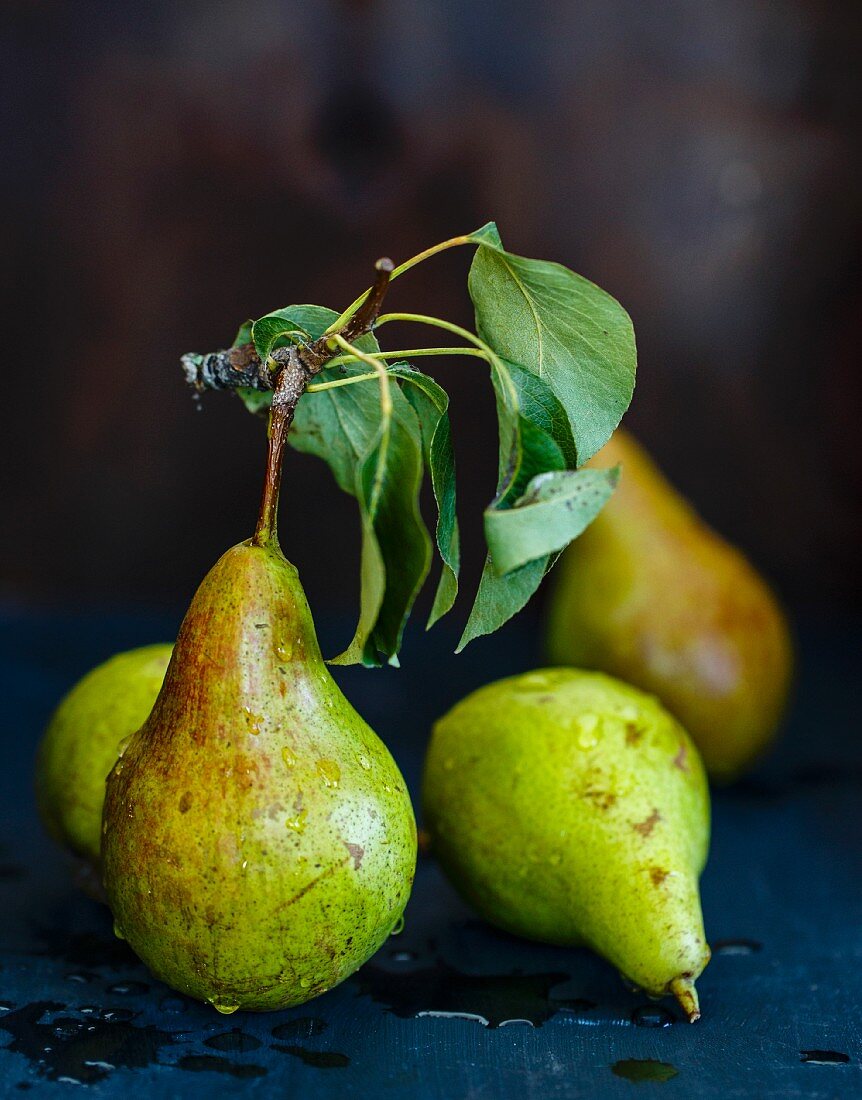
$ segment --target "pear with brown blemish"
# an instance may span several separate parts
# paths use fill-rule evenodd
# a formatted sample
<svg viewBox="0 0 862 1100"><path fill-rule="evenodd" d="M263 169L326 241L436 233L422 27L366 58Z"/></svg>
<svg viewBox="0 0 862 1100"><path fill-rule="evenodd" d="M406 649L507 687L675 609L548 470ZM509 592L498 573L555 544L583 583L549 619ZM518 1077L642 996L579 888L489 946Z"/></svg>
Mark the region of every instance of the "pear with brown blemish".
<svg viewBox="0 0 862 1100"><path fill-rule="evenodd" d="M593 461L598 466L622 465L618 491L585 533L570 546L557 570L548 626L548 651L551 662L601 670L656 694L685 726L699 748L708 772L719 781L732 780L749 767L771 742L786 706L793 665L792 645L786 618L772 591L743 555L707 526L662 474L632 436L620 428Z"/></svg>
<svg viewBox="0 0 862 1100"><path fill-rule="evenodd" d="M627 980L653 996L675 995L690 1021L700 1016L695 982L711 956L704 935L698 884L709 843L709 794L700 755L679 723L651 696L603 674L551 668L488 684L463 700L436 724L426 760L423 788L424 815L433 850L456 887L486 920L510 932L559 945L586 944L614 964Z"/></svg>
<svg viewBox="0 0 862 1100"><path fill-rule="evenodd" d="M301 1003L343 981L375 952L402 918L416 864L416 829L408 791L390 753L339 690L322 659L310 611L296 569L283 557L274 531L284 422L271 425L267 481L256 536L226 552L203 580L183 621L161 692L147 721L133 737L108 779L103 821L102 858L107 892L117 928L158 979L223 1011L277 1009Z"/></svg>

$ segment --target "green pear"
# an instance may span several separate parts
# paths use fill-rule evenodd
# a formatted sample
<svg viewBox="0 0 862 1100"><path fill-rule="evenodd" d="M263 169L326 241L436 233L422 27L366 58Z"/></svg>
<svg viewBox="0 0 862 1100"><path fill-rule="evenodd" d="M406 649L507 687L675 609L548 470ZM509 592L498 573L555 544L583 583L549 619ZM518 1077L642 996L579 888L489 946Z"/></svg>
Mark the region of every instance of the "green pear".
<svg viewBox="0 0 862 1100"><path fill-rule="evenodd" d="M321 657L312 618L296 569L284 558L273 536L237 545L225 553L202 582L185 616L156 705L109 775L103 823L102 855L106 889L117 928L158 979L223 1011L276 1009L301 1003L341 982L378 949L401 919L416 866L416 829L407 788L389 752L340 692Z"/></svg>
<svg viewBox="0 0 862 1100"><path fill-rule="evenodd" d="M785 617L769 587L742 554L709 528L661 474L634 439L619 429L594 461L603 466L622 463L622 474L618 491L590 527L568 549L556 571L556 587L551 597L547 649L551 662L602 670L656 694L684 725L700 749L709 774L723 782L738 776L769 745L784 711L792 673L792 646Z"/></svg>
<svg viewBox="0 0 862 1100"><path fill-rule="evenodd" d="M54 839L94 866L99 860L102 814L106 777L118 758L122 743L144 723L159 692L172 650L171 644L156 644L118 654L89 672L67 694L54 713L42 739L37 756L35 780L38 810L45 826Z"/></svg>
<svg viewBox="0 0 862 1100"><path fill-rule="evenodd" d="M435 725L426 761L423 784L424 816L434 853L458 890L486 920L514 934L559 945L585 944L610 961L626 979L655 997L673 993L691 1021L700 1016L695 981L710 958L704 932L697 881L706 861L709 838L709 795L700 756L682 727L653 697L603 674L569 669L550 669L519 675L483 687L460 702Z"/></svg>

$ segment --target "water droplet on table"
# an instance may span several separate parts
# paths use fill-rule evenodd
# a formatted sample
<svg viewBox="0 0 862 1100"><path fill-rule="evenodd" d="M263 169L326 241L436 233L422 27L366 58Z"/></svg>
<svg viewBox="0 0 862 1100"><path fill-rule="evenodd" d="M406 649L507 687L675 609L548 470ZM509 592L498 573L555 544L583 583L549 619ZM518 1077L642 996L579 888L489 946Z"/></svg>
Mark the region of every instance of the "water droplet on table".
<svg viewBox="0 0 862 1100"><path fill-rule="evenodd" d="M134 1018L135 1014L133 1011L123 1008L104 1010L100 1015L101 1019L108 1022L117 1022L128 1021Z"/></svg>
<svg viewBox="0 0 862 1100"><path fill-rule="evenodd" d="M663 1083L677 1076L678 1070L670 1064L652 1059L628 1059L618 1061L610 1067L615 1076L637 1083L650 1082Z"/></svg>
<svg viewBox="0 0 862 1100"><path fill-rule="evenodd" d="M481 975L464 973L439 959L430 966L420 968L365 965L355 976L360 993L370 996L400 1018L428 1017L468 1020L494 1029L504 1021L525 1020L538 1027L575 1002L553 999L551 990L570 976L565 973L512 974Z"/></svg>
<svg viewBox="0 0 862 1100"><path fill-rule="evenodd" d="M225 1058L214 1055L198 1055L190 1054L182 1057L176 1065L182 1070L192 1072L219 1073L242 1079L265 1077L268 1071L262 1066L251 1064L236 1064Z"/></svg>
<svg viewBox="0 0 862 1100"><path fill-rule="evenodd" d="M283 1045L279 1044L272 1048L297 1058L307 1065L322 1069L344 1068L350 1064L350 1059L343 1053L331 1051L315 1051L293 1045Z"/></svg>
<svg viewBox="0 0 862 1100"><path fill-rule="evenodd" d="M489 1019L477 1013L455 1011L435 1010L421 1010L415 1014L417 1018L427 1017L441 1019L457 1019L480 1023L485 1027L489 1026ZM500 1026L507 1021L500 1021L496 1026Z"/></svg>
<svg viewBox="0 0 862 1100"><path fill-rule="evenodd" d="M262 1045L260 1040L253 1036L244 1032L237 1027L230 1031L214 1035L204 1040L204 1045L221 1052L244 1053L258 1049Z"/></svg>
<svg viewBox="0 0 862 1100"><path fill-rule="evenodd" d="M632 1014L632 1023L636 1026L654 1028L662 1028L670 1026L675 1022L674 1016L667 1009L660 1005L644 1005L635 1009Z"/></svg>
<svg viewBox="0 0 862 1100"><path fill-rule="evenodd" d="M329 1027L327 1021L319 1017L300 1017L275 1026L271 1031L273 1038L280 1039L309 1038L322 1033Z"/></svg>
<svg viewBox="0 0 862 1100"><path fill-rule="evenodd" d="M64 1020L53 1027L53 1034L58 1038L63 1040L73 1038L79 1034L84 1030L85 1025L82 1021L68 1020Z"/></svg>
<svg viewBox="0 0 862 1100"><path fill-rule="evenodd" d="M715 941L711 946L713 955L732 956L750 955L761 951L763 946L760 942L750 939L740 938L738 939L726 939Z"/></svg>
<svg viewBox="0 0 862 1100"><path fill-rule="evenodd" d="M107 987L106 992L111 994L132 996L146 994L149 990L149 986L145 983L133 980L129 980L113 984Z"/></svg>
<svg viewBox="0 0 862 1100"><path fill-rule="evenodd" d="M849 1056L843 1052L827 1050L802 1050L800 1053L802 1062L817 1065L839 1065L848 1064L850 1060Z"/></svg>

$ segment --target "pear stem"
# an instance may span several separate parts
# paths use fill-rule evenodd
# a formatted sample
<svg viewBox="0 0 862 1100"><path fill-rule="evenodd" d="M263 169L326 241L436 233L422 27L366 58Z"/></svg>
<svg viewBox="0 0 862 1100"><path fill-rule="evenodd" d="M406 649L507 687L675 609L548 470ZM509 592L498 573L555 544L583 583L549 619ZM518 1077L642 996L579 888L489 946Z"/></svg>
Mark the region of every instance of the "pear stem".
<svg viewBox="0 0 862 1100"><path fill-rule="evenodd" d="M268 445L265 476L257 523L252 544L258 546L278 546L277 517L285 441L294 417L297 404L305 391L311 377L319 373L332 357L337 347L342 346L356 358L366 360L386 377L382 364L368 358L347 342L370 331L380 311L394 267L391 259L381 258L375 264L376 282L365 294L357 311L347 319L341 331L330 335L329 331L310 345L302 348L295 346L275 349L263 365L262 376L276 370L268 429Z"/></svg>
<svg viewBox="0 0 862 1100"><path fill-rule="evenodd" d="M295 413L296 406L305 389L309 375L299 358L296 349L290 348L286 361L278 375L271 405L268 433L268 443L265 476L258 517L252 544L258 546L278 546L277 523L278 503L282 472L285 441Z"/></svg>
<svg viewBox="0 0 862 1100"><path fill-rule="evenodd" d="M691 978L679 977L670 982L669 990L676 998L689 1023L693 1023L701 1017L698 997L694 982Z"/></svg>

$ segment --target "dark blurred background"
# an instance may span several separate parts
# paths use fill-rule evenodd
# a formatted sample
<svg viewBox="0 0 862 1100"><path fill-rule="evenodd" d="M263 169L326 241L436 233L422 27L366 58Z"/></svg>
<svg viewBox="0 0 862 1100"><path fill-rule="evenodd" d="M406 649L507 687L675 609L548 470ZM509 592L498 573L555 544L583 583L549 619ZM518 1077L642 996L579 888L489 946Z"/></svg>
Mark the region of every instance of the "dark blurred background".
<svg viewBox="0 0 862 1100"><path fill-rule="evenodd" d="M862 325L862 140L859 49L862 8L857 2L588 0L584 2L187 0L181 3L6 0L2 7L4 384L2 406L0 601L24 605L181 606L219 553L252 532L263 460L263 428L230 395L209 395L198 412L177 368L181 352L225 346L241 320L291 302L314 301L340 308L367 284L374 258L385 253L396 259L494 218L512 251L564 262L617 295L633 316L639 343L639 383L628 422L713 524L744 547L794 606L844 610L860 596L860 340ZM339 494L322 462L290 453L282 509L282 545L301 569L315 610L345 613L357 600L358 528L353 503ZM494 489L494 411L486 376L473 360L448 360L431 368L451 392L469 587L481 566L481 510ZM392 289L391 304L471 323L465 278L469 257L461 251L436 258Z"/></svg>

